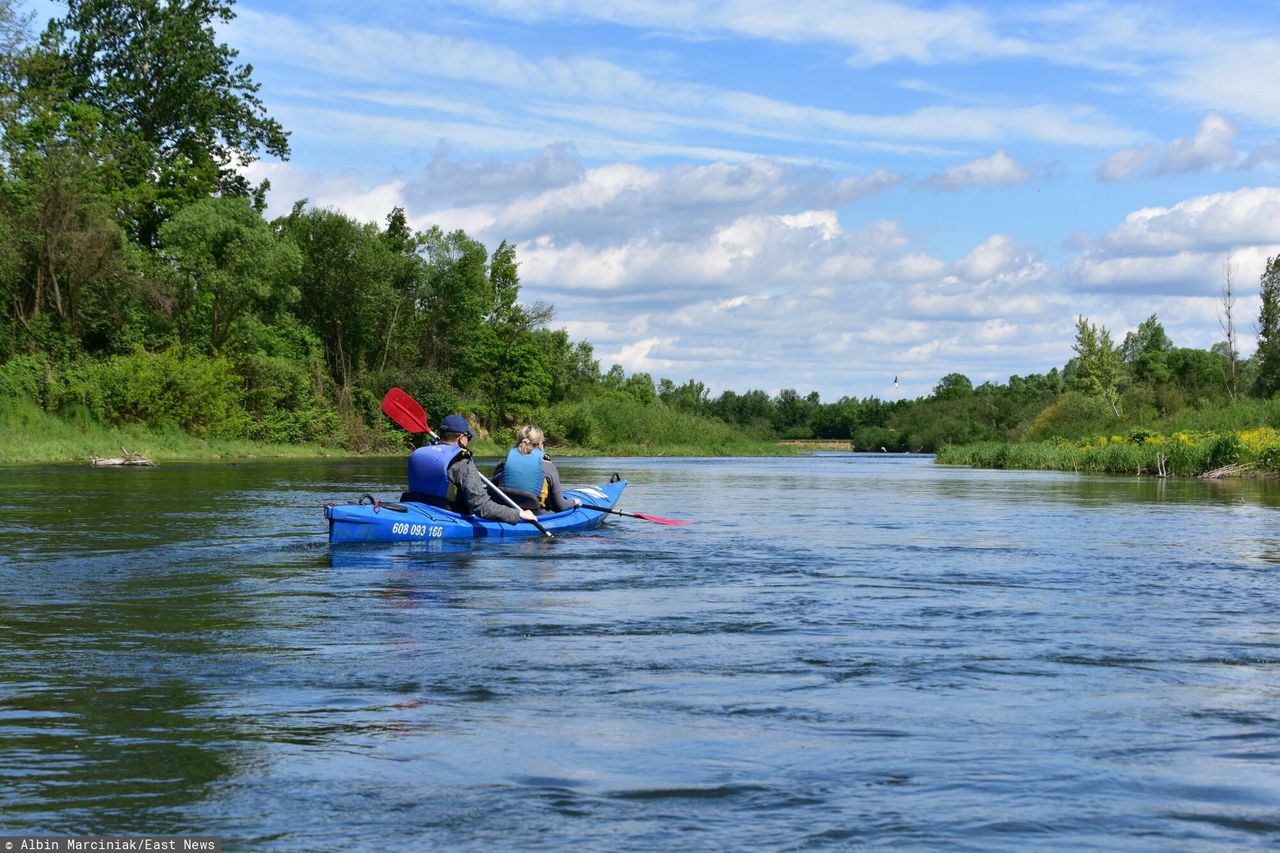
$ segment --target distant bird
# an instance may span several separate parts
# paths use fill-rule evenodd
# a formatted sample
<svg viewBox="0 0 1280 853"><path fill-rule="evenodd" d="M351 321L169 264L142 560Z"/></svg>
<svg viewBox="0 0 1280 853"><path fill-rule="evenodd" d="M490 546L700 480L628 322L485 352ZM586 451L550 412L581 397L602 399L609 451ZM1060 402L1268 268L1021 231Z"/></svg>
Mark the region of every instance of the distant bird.
<svg viewBox="0 0 1280 853"><path fill-rule="evenodd" d="M887 452L886 448L883 445L881 448L882 453L883 452Z"/></svg>
<svg viewBox="0 0 1280 853"><path fill-rule="evenodd" d="M899 388L899 380L897 376L895 375L893 382L895 388Z"/></svg>

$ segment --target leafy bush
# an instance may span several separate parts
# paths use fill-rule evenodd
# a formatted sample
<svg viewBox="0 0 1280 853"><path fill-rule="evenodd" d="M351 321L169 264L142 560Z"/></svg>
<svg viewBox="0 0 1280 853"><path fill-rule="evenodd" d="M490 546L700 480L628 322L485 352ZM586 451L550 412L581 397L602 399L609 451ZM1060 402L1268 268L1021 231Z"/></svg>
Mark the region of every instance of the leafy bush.
<svg viewBox="0 0 1280 853"><path fill-rule="evenodd" d="M1219 437L1210 445L1207 457L1208 470L1211 470L1240 462L1242 455L1242 448L1239 438L1234 434L1227 434Z"/></svg>
<svg viewBox="0 0 1280 853"><path fill-rule="evenodd" d="M1100 397L1088 396L1078 392L1066 392L1039 413L1028 426L1025 433L1027 439L1032 441L1049 439L1058 436L1074 439L1078 439L1104 430L1109 432L1116 423L1116 419L1107 402Z"/></svg>
<svg viewBox="0 0 1280 853"><path fill-rule="evenodd" d="M57 388L50 393L49 408L67 411L82 406L96 421L113 424L140 423L154 428L179 427L197 437L238 438L249 434L250 421L241 403L241 379L229 361L179 349L173 349L157 353L140 352L99 360L80 360L63 374Z"/></svg>
<svg viewBox="0 0 1280 853"><path fill-rule="evenodd" d="M0 397L31 400L38 403L43 400L47 386L54 371L52 364L42 355L19 355L0 365Z"/></svg>

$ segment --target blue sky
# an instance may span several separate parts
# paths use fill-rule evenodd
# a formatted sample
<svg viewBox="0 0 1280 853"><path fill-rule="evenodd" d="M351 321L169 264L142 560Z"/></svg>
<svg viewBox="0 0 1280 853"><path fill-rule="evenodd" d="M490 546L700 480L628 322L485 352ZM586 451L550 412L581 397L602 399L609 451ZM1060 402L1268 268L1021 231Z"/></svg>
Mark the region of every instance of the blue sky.
<svg viewBox="0 0 1280 853"><path fill-rule="evenodd" d="M1224 265L1234 266L1236 325L1245 355L1252 353L1259 273L1280 247L1280 20L1275 2L771 2L608 0L496 0L429 3L242 0L223 36L252 65L268 110L292 132L290 161L259 163L252 174L271 178L270 214L284 214L299 197L378 223L398 204L416 227L462 228L492 248L503 238L518 245L524 298L556 305L555 325L592 344L602 364L736 390L817 390L827 402L843 396L915 397L955 370L977 383L1061 367L1069 357L1078 313L1108 327L1117 341L1154 312L1177 345L1207 348L1219 339Z"/></svg>

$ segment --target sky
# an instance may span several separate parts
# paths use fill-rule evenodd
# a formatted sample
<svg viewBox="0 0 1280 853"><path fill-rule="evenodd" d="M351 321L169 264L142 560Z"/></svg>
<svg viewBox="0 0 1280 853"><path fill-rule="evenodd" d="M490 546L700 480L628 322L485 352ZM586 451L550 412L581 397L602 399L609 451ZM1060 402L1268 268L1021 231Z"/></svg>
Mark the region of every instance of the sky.
<svg viewBox="0 0 1280 853"><path fill-rule="evenodd" d="M681 383L694 378L713 390L817 391L825 403L844 397L915 398L955 371L980 384L1060 368L1071 358L1078 315L1109 329L1116 343L1154 313L1177 346L1206 348L1223 339L1223 288L1230 271L1235 329L1243 356L1254 352L1260 274L1268 257L1280 254L1280 13L1275 3L1057 0L979 3L806 0L485 0L478 2L241 0L220 35L252 66L266 109L290 131L290 160L257 162L251 177L271 179L268 215L285 215L298 199L379 224L399 205L415 228L461 229L493 249L504 239L517 246L524 303L545 300L557 309L552 326L592 345L598 361Z"/></svg>

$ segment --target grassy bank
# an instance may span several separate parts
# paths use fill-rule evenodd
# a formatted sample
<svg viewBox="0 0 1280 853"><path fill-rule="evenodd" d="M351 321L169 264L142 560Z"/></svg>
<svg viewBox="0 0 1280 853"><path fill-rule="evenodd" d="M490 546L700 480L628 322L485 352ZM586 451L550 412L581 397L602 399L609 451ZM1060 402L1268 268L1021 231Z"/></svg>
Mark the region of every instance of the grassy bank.
<svg viewBox="0 0 1280 853"><path fill-rule="evenodd" d="M6 399L0 413L0 463L49 462L89 462L92 457L106 458L120 456L122 448L145 456L153 461L238 459L280 457L313 457L349 455L342 450L314 445L271 444L243 440L199 439L179 429L156 430L140 425L111 426L88 420L73 422L50 415L27 401Z"/></svg>
<svg viewBox="0 0 1280 853"><path fill-rule="evenodd" d="M103 458L120 456L122 448L157 462L183 460L236 460L258 458L315 458L405 454L408 449L403 433L389 428L384 443L363 452L314 444L289 444L195 437L177 427L157 429L140 424L108 425L87 417L68 419L49 414L30 401L0 397L0 464L43 462L89 463L93 457ZM676 413L654 413L624 405L601 406L588 413L594 428L587 433L588 443L578 445L569 440L562 425L547 431L554 456L763 456L794 455L797 451L766 439L746 436L719 424L708 429L706 420ZM471 446L474 453L485 458L505 454L512 436L497 434L478 436Z"/></svg>
<svg viewBox="0 0 1280 853"><path fill-rule="evenodd" d="M1194 477L1222 471L1233 476L1269 476L1280 472L1280 432L1270 427L1235 431L1161 434L1139 430L1128 435L1098 436L1078 442L1056 441L1035 441L1019 443L991 442L947 446L940 449L936 458L937 463L1000 469L1048 470L1141 475Z"/></svg>

